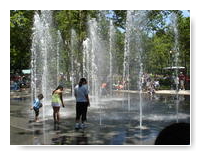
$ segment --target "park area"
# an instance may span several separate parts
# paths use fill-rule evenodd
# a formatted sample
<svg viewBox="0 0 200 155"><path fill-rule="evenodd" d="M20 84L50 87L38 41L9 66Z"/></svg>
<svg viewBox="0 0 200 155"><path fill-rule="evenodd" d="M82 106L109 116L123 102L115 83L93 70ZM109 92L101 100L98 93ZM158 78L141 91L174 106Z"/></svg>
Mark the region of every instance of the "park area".
<svg viewBox="0 0 200 155"><path fill-rule="evenodd" d="M17 145L190 145L190 125L191 121L190 86L190 12L186 10L53 10L10 10L10 145ZM76 122L76 104L77 100L76 91L77 83L80 87L80 82L83 77L87 80L86 83L89 94L90 104L87 108L87 116L86 127L77 129L75 126ZM60 123L55 123L52 105L54 91L62 86L62 97L64 106L60 108ZM35 119L35 110L30 110L39 94L42 94L42 105L39 110L39 121Z"/></svg>

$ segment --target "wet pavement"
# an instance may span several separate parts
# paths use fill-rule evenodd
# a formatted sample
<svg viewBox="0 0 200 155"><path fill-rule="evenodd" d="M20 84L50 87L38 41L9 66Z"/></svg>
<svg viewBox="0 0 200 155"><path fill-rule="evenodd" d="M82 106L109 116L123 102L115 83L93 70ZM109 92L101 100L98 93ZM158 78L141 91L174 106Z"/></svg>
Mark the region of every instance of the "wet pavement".
<svg viewBox="0 0 200 155"><path fill-rule="evenodd" d="M50 103L46 103L40 111L40 122L37 123L33 121L34 117L34 113L30 109L31 102L29 98L19 99L21 98L11 98L10 105L10 144L13 145L153 145L156 138L160 131L167 125L177 122L190 122L190 101L189 96L180 96L178 100L174 96L164 95L158 95L152 98L145 96L143 98L143 103L142 128L139 127L140 121L140 112L138 95L132 93L129 101L127 98L127 92L126 95L117 95L111 98L101 98L98 103L91 103L91 107L88 108L88 115L87 128L76 130L74 129L75 121L75 102L73 98L69 97L64 97L65 108L60 108L61 121L59 125L54 125L52 113L52 109Z"/></svg>

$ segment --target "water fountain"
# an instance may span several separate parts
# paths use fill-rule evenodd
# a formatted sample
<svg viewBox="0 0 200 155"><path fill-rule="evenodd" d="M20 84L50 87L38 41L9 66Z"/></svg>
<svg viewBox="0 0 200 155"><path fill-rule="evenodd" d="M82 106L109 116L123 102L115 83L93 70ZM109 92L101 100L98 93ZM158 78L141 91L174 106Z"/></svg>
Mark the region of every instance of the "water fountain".
<svg viewBox="0 0 200 155"><path fill-rule="evenodd" d="M177 20L177 15L174 13L172 13L171 20L172 23L171 23L174 34L174 44L173 48L174 58L174 65L177 66L178 66L179 58L179 44L178 40L179 36L177 22L178 18ZM176 82L176 96L175 98L176 108L177 124L178 122L178 117L179 113L178 115L179 103L179 93L178 95L179 89L179 84L180 83ZM175 78L178 79L178 69L175 69Z"/></svg>
<svg viewBox="0 0 200 155"><path fill-rule="evenodd" d="M45 107L50 104L50 100L52 92L57 86L59 82L58 83L59 67L59 52L61 37L60 33L53 27L52 18L52 11L42 11L40 12L35 12L34 19L34 24L32 30L33 30L32 41L32 45L31 50L32 54L31 61L31 90L32 88L31 94L32 98L31 101L36 98L38 94L42 93L44 95L42 113L43 122L43 126L45 126L46 115L53 112L48 111L50 110ZM46 140L45 131L43 131L44 135L44 144ZM45 130L45 128L42 129Z"/></svg>
<svg viewBox="0 0 200 155"><path fill-rule="evenodd" d="M106 48L106 44L102 40L100 26L96 19L93 19L88 22L89 30L89 37L83 43L84 48L83 53L83 74L88 77L88 82L90 86L91 92L92 100L95 104L99 105L100 117L100 123L101 121L101 112L102 108L100 102L100 93L99 89L101 84L105 78L104 74L109 75L109 79L110 87L109 85L110 90L110 94L112 94L112 88L113 82L112 78L113 72L113 58L112 53L114 42L113 44L114 38L114 27L111 19L110 21L108 30L109 32L109 44ZM142 37L145 26L146 18L146 11L127 11L125 39L124 53L123 72L123 80L124 88L126 88L128 92L124 94L123 98L127 98L124 96L127 95L128 110L130 113L131 109L130 88L130 80L131 82L130 74L130 70L134 70L134 74L131 72L132 75L137 77L137 89L139 93L139 117L140 115L139 124L139 128L141 129L145 127L142 124L142 116L143 118L142 109L142 93L141 80L143 72L142 57L143 54ZM133 58L137 66L136 68L130 67ZM109 54L109 59L105 57L105 52L108 48ZM109 66L108 71L106 67ZM127 85L125 86L125 80ZM123 102L127 102L124 99ZM109 64L107 65L107 61Z"/></svg>
<svg viewBox="0 0 200 155"><path fill-rule="evenodd" d="M113 92L113 55L114 43L115 33L115 29L113 23L112 19L111 21L110 19L109 32L109 79L110 77L109 84L110 84L109 87L109 93L112 98Z"/></svg>
<svg viewBox="0 0 200 155"><path fill-rule="evenodd" d="M45 102L49 100L51 93L56 87L58 83L57 78L58 80L59 68L59 47L60 33L56 31L52 24L52 12L50 11L41 11L41 13L36 12L34 18L33 34L32 39L32 46L31 50L32 54L31 66L32 70L32 81L31 85L33 98L35 98L38 94L39 93L43 93Z"/></svg>
<svg viewBox="0 0 200 155"><path fill-rule="evenodd" d="M105 94L103 92L103 88L101 87L103 83L107 83L106 97L108 100L108 98L112 97L113 75L113 56L115 28L114 28L112 20L107 20L107 21L100 15L99 14L99 19L90 19L88 22L88 30L89 34L87 39L83 42L83 74L88 80L88 84L90 91L91 100L93 104L94 105L95 105L99 108L100 118L100 123L101 125L101 120L102 106L101 101ZM101 24L103 23L102 21L107 24L107 29L103 28ZM109 56L108 54L107 56L108 52L109 50ZM105 33L106 31L107 35ZM108 96L109 93L109 97Z"/></svg>
<svg viewBox="0 0 200 155"><path fill-rule="evenodd" d="M90 59L91 61L90 56L90 51L91 53L90 48L91 44L90 46L90 41L88 37L87 39L83 41L83 77L87 77L85 78L89 79L89 75L91 74L90 71L90 62L91 64ZM88 85L90 86L90 81L88 81Z"/></svg>
<svg viewBox="0 0 200 155"><path fill-rule="evenodd" d="M167 106L168 98L165 96L165 104L160 101L148 101L143 98L141 86L141 79L143 72L142 54L144 55L142 35L145 30L146 15L146 11L127 11L125 38L123 72L123 81L127 81L126 90L123 97L116 95L114 91L112 95L112 88L114 67L113 62L114 56L113 52L114 46L114 40L115 32L113 22L108 20L106 28L102 30L100 24L99 19L90 19L88 22L88 36L83 42L83 76L87 78L90 91L91 102L90 117L91 115L90 126L95 125L95 131L96 135L100 134L98 126L96 122L103 128L103 124L109 128L110 126L114 126L114 130L121 132L130 134L133 137L142 141L144 137L152 137L156 135L159 130L158 127L163 127L165 123L173 122L176 118L177 122L181 119L188 120L189 117L188 110L182 114L178 114L180 106L177 98L176 110L177 116L175 119L173 105ZM45 129L45 119L47 112L50 108L45 107L50 104L49 98L53 89L58 85L57 78L61 70L60 67L60 48L61 36L60 32L56 31L52 24L52 11L41 11L41 13L36 12L34 18L32 52L32 99L36 97L38 93L42 92L45 95L43 111L43 123L44 143L46 142ZM76 33L73 29L71 32L71 42L70 46L71 50L71 65L72 95L75 81L74 80L76 75L73 71L76 66L76 58L74 54L76 37ZM111 96L101 97L100 85L106 81L110 82L109 89ZM133 87L137 90L138 94L130 94L132 87L129 83L135 82L136 87ZM177 40L175 42L176 52L178 45ZM102 31L107 33L106 37L102 35ZM73 111L72 108L75 104L73 103L70 110ZM136 80L131 82L133 76ZM71 100L67 102L75 102ZM146 102L152 102L149 104ZM126 109L124 112L123 108ZM123 107L121 106L123 102Z"/></svg>
<svg viewBox="0 0 200 155"><path fill-rule="evenodd" d="M72 92L72 97L74 97L74 92L75 82L75 78L74 71L75 65L74 60L75 62L75 56L76 42L76 33L74 29L72 29L71 32L71 43L70 47L71 51L71 57L70 55L71 61L71 75L70 79L72 84L71 88Z"/></svg>
<svg viewBox="0 0 200 155"><path fill-rule="evenodd" d="M87 60L87 65L84 67L87 67L87 71L88 77L89 88L91 92L92 100L95 104L98 104L99 92L98 72L98 66L97 68L98 62L95 53L97 53L99 49L98 46L99 48L100 41L98 36L97 27L97 23L95 19L92 20L88 22L89 28L89 35L90 37L85 41L86 45L85 43L86 48L85 49L87 50L85 54L87 56L85 57Z"/></svg>
<svg viewBox="0 0 200 155"><path fill-rule="evenodd" d="M108 58L106 57L106 53L107 49L105 41L103 41L102 37L99 31L100 31L99 23L95 20L97 19L93 19L88 22L89 30L89 38L86 39L84 43L85 49L86 49L85 54L85 59L87 59L85 67L85 71L87 71L88 81L90 84L91 96L94 96L93 101L94 99L94 103L98 103L98 102L100 95L100 87L103 82L106 82L108 73Z"/></svg>
<svg viewBox="0 0 200 155"><path fill-rule="evenodd" d="M62 42L63 42L60 31L58 29L57 34L58 38L57 39L57 87L60 83L59 79L61 71L60 70L60 63L61 61L60 56L60 52L62 49Z"/></svg>
<svg viewBox="0 0 200 155"><path fill-rule="evenodd" d="M130 73L131 75L130 70L135 70L133 75L133 72L132 75L137 77L137 89L139 93L140 117L140 126L138 127L142 128L142 116L143 118L142 109L142 84L141 82L143 71L142 55L144 54L143 46L142 45L142 34L145 29L144 30L146 19L146 11L127 11L126 26L125 41L124 54L123 73L123 83L125 83L125 81L128 81L128 85L126 89L129 91L130 89ZM135 64L138 65L133 67L135 68L130 67L131 61L130 62L131 57L135 62ZM130 111L130 97L128 92L128 111Z"/></svg>
<svg viewBox="0 0 200 155"><path fill-rule="evenodd" d="M132 11L128 11L127 13L126 20L126 30L125 35L124 50L124 54L123 71L123 87L124 91L126 88L129 92L130 89L129 87L130 85L130 57L130 45L131 39L132 25L130 24L134 23L132 21L132 17L131 15ZM130 111L130 95L128 92L128 111ZM125 81L128 81L128 87L126 86L125 85Z"/></svg>

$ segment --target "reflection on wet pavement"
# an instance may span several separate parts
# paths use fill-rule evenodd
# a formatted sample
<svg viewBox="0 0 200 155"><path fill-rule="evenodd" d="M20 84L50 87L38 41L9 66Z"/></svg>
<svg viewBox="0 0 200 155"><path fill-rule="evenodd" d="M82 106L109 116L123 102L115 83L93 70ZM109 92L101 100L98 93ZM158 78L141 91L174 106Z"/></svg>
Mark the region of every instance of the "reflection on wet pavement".
<svg viewBox="0 0 200 155"><path fill-rule="evenodd" d="M166 126L177 121L177 117L179 122L190 122L190 105L188 99L179 99L178 114L174 100L168 96L162 96L160 98L158 95L157 99L151 100L144 100L143 109L143 129L139 128L139 111L138 98L132 97L131 100L131 106L129 112L128 109L127 100L122 99L120 98L104 99L97 105L93 104L88 110L88 117L87 128L76 130L74 129L75 113L75 105L73 100L68 100L65 108L61 108L61 120L60 124L54 124L52 114L52 110L50 104L45 104L45 116L42 115L43 111L40 112L40 122L37 123L33 121L34 117L33 112L29 110L31 103L29 99L23 100L11 100L10 115L10 144L13 145L153 145L158 133Z"/></svg>

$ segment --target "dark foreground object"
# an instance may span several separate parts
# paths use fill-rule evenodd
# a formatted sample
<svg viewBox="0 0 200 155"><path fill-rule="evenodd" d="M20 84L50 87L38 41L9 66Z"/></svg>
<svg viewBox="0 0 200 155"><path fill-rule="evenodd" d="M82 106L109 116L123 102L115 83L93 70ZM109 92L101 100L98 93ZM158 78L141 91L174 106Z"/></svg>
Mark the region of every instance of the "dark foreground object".
<svg viewBox="0 0 200 155"><path fill-rule="evenodd" d="M169 126L168 126L161 131L156 139L155 144L156 145L190 145L190 124L188 123L175 123Z"/></svg>

